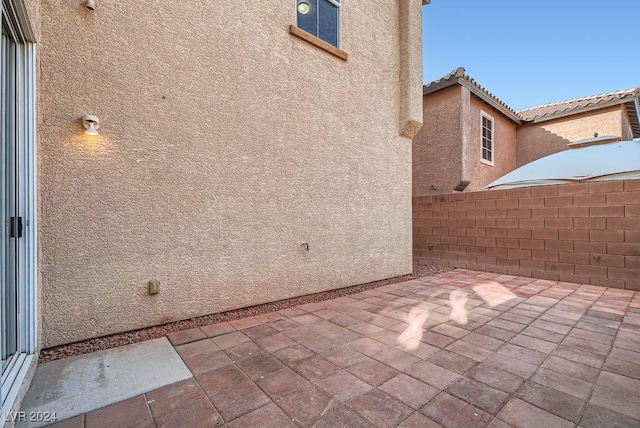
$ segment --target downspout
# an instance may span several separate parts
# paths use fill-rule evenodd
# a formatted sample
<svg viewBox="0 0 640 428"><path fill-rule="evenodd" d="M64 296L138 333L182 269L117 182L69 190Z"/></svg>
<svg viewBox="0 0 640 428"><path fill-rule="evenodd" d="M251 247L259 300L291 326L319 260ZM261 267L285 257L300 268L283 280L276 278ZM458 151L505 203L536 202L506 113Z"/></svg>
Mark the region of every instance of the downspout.
<svg viewBox="0 0 640 428"><path fill-rule="evenodd" d="M399 123L400 135L412 139L422 127L423 123L422 62L422 4L428 4L430 0L399 0L399 36L400 56L399 60L400 100Z"/></svg>

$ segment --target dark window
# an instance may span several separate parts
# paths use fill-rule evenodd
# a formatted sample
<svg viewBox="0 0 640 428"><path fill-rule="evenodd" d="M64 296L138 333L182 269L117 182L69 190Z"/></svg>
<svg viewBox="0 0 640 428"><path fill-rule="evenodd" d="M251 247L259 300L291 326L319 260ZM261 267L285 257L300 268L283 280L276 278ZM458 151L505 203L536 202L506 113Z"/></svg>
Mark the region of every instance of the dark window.
<svg viewBox="0 0 640 428"><path fill-rule="evenodd" d="M339 47L340 37L340 12L341 0L296 0L297 8L297 26L303 30L327 42L336 47Z"/></svg>

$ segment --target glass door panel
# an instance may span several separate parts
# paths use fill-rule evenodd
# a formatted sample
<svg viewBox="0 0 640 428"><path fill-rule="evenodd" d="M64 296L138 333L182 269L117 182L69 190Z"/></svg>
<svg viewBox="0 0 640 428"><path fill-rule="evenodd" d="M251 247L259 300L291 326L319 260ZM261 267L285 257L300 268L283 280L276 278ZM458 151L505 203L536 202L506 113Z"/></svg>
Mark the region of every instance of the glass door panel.
<svg viewBox="0 0 640 428"><path fill-rule="evenodd" d="M19 283L18 268L19 223L18 218L18 158L16 126L16 45L7 28L3 16L1 55L2 68L1 77L1 109L2 113L0 134L2 142L1 157L1 173L0 206L3 226L1 236L1 264L2 270L0 274L0 325L1 331L0 348L2 360L2 370L3 376L10 365L13 355L17 352L18 346L19 317L18 310L19 305L18 288Z"/></svg>
<svg viewBox="0 0 640 428"><path fill-rule="evenodd" d="M17 398L31 367L35 364L36 338L36 249L35 228L27 225L35 223L35 41L22 0L2 0L1 14L0 79L0 358L0 413L6 414Z"/></svg>

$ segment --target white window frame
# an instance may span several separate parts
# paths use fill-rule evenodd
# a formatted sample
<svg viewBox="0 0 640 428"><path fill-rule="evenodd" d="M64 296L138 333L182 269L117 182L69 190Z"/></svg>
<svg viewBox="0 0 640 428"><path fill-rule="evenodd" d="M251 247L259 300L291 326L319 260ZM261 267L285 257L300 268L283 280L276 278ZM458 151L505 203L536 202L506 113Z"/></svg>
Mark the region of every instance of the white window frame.
<svg viewBox="0 0 640 428"><path fill-rule="evenodd" d="M337 33L337 48L342 50L342 4L342 0L339 2L335 0L306 0L309 1L316 1L314 2L322 1L326 1L337 7L337 21L338 19L337 26L338 24ZM297 8L300 0L295 0L295 6L296 26L300 29L298 22L298 13ZM319 30L320 26L319 17L319 12L317 15L317 27L318 34L313 34L311 35L321 40L325 41L319 37Z"/></svg>
<svg viewBox="0 0 640 428"><path fill-rule="evenodd" d="M334 0L325 0L332 4L338 8L337 15L337 26L338 24L337 33L337 48L340 49L342 48L342 0L338 2ZM318 25L319 27L319 23L318 21Z"/></svg>
<svg viewBox="0 0 640 428"><path fill-rule="evenodd" d="M18 292L18 315L21 328L18 332L18 344L16 352L10 359L0 381L0 414L9 415L26 377L37 360L37 280L37 230L36 207L36 77L35 61L36 57L35 37L30 25L26 10L21 0L2 0L1 14L14 25L12 34L17 46L17 64L15 82L17 93L15 132L18 140L17 146L20 172L19 180L23 183L18 196L21 202L24 219L24 243L21 247L19 269L22 280Z"/></svg>
<svg viewBox="0 0 640 428"><path fill-rule="evenodd" d="M491 166L494 166L495 158L495 121L493 117L485 112L481 110L480 121L480 159L481 163ZM491 147L491 160L485 159L483 155L485 137L483 135L483 130L484 128L483 119L487 118L491 123L491 141L490 139Z"/></svg>

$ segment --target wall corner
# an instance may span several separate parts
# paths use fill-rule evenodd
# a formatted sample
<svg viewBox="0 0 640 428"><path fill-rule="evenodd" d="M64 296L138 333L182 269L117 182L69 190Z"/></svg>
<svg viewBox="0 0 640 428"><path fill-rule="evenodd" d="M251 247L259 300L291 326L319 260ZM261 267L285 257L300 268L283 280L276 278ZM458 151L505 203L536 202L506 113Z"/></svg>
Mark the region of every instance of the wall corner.
<svg viewBox="0 0 640 428"><path fill-rule="evenodd" d="M471 100L471 93L469 89L461 85L460 100L460 121L461 143L461 153L462 173L461 180L466 180L466 177L472 177L470 162L475 162L474 157L469 155L469 150L473 151L472 145L474 141L474 137L472 134L472 121L476 119L472 117ZM477 159L479 162L480 150L478 147L478 157Z"/></svg>
<svg viewBox="0 0 640 428"><path fill-rule="evenodd" d="M422 64L422 10L423 0L400 0L399 20L400 62L400 110L399 119L401 135L408 138L413 138L421 128L423 123Z"/></svg>
<svg viewBox="0 0 640 428"><path fill-rule="evenodd" d="M410 119L401 124L400 135L407 138L413 139L417 134L423 126L423 122Z"/></svg>

